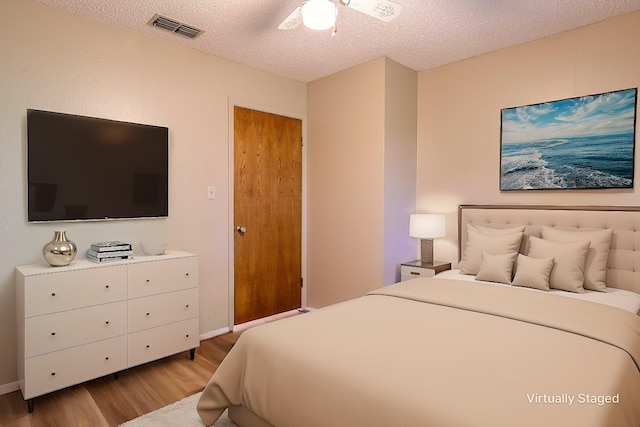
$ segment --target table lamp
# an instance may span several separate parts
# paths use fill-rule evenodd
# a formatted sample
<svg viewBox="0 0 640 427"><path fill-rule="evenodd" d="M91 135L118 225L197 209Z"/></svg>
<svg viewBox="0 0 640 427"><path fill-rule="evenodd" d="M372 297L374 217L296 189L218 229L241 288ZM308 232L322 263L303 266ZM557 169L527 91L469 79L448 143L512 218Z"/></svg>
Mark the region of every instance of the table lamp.
<svg viewBox="0 0 640 427"><path fill-rule="evenodd" d="M410 220L409 233L410 237L421 239L421 265L433 266L433 238L446 237L445 214L410 214Z"/></svg>

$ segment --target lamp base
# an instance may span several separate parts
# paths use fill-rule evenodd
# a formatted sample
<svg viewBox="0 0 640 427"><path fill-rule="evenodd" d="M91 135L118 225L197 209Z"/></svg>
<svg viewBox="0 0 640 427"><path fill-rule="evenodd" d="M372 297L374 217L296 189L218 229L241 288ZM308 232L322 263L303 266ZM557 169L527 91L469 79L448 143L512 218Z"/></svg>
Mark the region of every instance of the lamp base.
<svg viewBox="0 0 640 427"><path fill-rule="evenodd" d="M425 264L432 265L433 263L433 239L421 239L421 264Z"/></svg>

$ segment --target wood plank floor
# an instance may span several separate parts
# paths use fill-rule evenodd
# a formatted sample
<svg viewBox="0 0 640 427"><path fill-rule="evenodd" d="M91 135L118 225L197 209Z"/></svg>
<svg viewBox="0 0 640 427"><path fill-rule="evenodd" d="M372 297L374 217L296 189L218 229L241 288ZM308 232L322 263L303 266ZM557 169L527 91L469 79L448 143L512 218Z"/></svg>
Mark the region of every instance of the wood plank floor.
<svg viewBox="0 0 640 427"><path fill-rule="evenodd" d="M185 352L121 372L118 379L111 375L36 398L33 413L28 413L26 404L19 391L0 396L0 427L25 427L116 426L124 422L172 403L202 390L217 367L239 337L241 332L232 332L200 342L194 362L189 359L189 352Z"/></svg>

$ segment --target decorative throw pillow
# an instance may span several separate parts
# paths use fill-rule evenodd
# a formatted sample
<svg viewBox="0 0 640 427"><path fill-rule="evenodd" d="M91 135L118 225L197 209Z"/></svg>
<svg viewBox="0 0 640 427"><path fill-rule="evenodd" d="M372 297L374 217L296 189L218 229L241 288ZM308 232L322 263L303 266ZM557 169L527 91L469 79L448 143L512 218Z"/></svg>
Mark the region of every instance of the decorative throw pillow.
<svg viewBox="0 0 640 427"><path fill-rule="evenodd" d="M478 280L510 284L511 282L514 263L518 253L514 252L506 254L494 255L484 251L482 253L482 261L475 279Z"/></svg>
<svg viewBox="0 0 640 427"><path fill-rule="evenodd" d="M584 287L586 289L598 291L606 291L606 282L607 265L613 233L613 229L606 229L590 231L576 231L564 230L543 226L542 229L542 239L560 242L572 242L589 240L591 242L587 255L584 274L585 274Z"/></svg>
<svg viewBox="0 0 640 427"><path fill-rule="evenodd" d="M550 290L549 280L551 272L554 266L554 258L534 258L520 254L519 253L517 260L517 265L515 275L512 284L513 286L528 287L548 291Z"/></svg>
<svg viewBox="0 0 640 427"><path fill-rule="evenodd" d="M486 235L468 229L467 240L462 260L458 265L462 274L470 274L474 275L478 273L480 265L482 261L482 252L484 251L494 255L513 253L518 251L523 234L523 232L499 236Z"/></svg>
<svg viewBox="0 0 640 427"><path fill-rule="evenodd" d="M467 231L471 230L482 234L489 235L504 235L517 233L524 232L526 226L519 226L507 228L496 228L480 226L469 224L467 226Z"/></svg>
<svg viewBox="0 0 640 427"><path fill-rule="evenodd" d="M529 249L528 256L535 258L555 258L555 264L551 272L549 283L551 288L580 293L584 292L584 270L588 249L589 251L590 241L564 243L541 239L534 236L529 236Z"/></svg>

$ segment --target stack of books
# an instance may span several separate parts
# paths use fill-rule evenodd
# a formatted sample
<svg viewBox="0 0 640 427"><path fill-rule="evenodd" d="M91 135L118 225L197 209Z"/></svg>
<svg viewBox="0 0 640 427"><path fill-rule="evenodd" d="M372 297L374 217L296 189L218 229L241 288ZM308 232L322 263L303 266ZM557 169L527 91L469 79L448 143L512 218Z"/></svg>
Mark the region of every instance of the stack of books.
<svg viewBox="0 0 640 427"><path fill-rule="evenodd" d="M92 244L90 249L87 252L87 259L96 262L100 262L117 261L131 259L133 258L133 250L131 244L119 241L110 241L106 242L101 242Z"/></svg>

